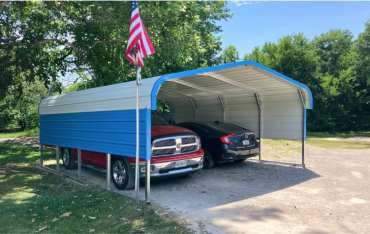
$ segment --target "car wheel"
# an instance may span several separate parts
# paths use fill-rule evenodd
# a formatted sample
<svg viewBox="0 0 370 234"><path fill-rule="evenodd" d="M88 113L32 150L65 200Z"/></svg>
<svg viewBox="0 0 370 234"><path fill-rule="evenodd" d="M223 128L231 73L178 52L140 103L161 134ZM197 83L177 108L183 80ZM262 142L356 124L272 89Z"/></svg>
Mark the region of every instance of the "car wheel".
<svg viewBox="0 0 370 234"><path fill-rule="evenodd" d="M76 163L74 158L72 154L70 149L65 148L61 150L62 156L61 154L62 158L63 166L67 169L75 169L76 167Z"/></svg>
<svg viewBox="0 0 370 234"><path fill-rule="evenodd" d="M204 157L203 168L208 169L213 168L215 166L215 162L213 156L206 150L205 149Z"/></svg>
<svg viewBox="0 0 370 234"><path fill-rule="evenodd" d="M134 175L128 164L127 160L121 159L114 159L112 162L111 177L117 189L121 190L126 189L133 189L134 185Z"/></svg>
<svg viewBox="0 0 370 234"><path fill-rule="evenodd" d="M242 159L238 159L233 162L237 163L241 163L247 160L246 159L246 158Z"/></svg>

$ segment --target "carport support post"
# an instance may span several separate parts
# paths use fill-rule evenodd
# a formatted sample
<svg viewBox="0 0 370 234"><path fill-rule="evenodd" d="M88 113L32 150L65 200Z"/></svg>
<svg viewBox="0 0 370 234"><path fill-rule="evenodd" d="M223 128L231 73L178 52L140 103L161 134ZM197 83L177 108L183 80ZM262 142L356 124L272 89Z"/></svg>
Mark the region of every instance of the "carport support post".
<svg viewBox="0 0 370 234"><path fill-rule="evenodd" d="M60 147L57 146L56 149L56 169L59 174L60 172L60 167L59 163L60 159L60 150L61 152Z"/></svg>
<svg viewBox="0 0 370 234"><path fill-rule="evenodd" d="M81 150L79 149L77 150L77 154L78 160L77 158L78 169L77 174L78 172L78 178L80 181L81 177Z"/></svg>
<svg viewBox="0 0 370 234"><path fill-rule="evenodd" d="M302 122L301 139L301 159L302 160L301 163L303 168L305 168L305 131L306 131L305 127L306 112L304 100L303 96L300 90L298 90L298 95L300 99L302 107Z"/></svg>
<svg viewBox="0 0 370 234"><path fill-rule="evenodd" d="M150 203L150 181L151 167L150 163L151 164L150 160L147 160L146 163L146 180L145 197L145 201L148 203Z"/></svg>
<svg viewBox="0 0 370 234"><path fill-rule="evenodd" d="M44 163L44 145L40 144L40 166L43 167Z"/></svg>
<svg viewBox="0 0 370 234"><path fill-rule="evenodd" d="M261 105L259 97L257 93L255 93L255 97L258 110L258 124L259 140L259 160L263 159L261 157L261 151L262 139L262 135L261 118Z"/></svg>
<svg viewBox="0 0 370 234"><path fill-rule="evenodd" d="M302 159L302 167L305 168L305 128L304 130L305 126L305 117L306 111L305 113L305 109L303 106L302 121L302 148L301 146L302 152L301 151Z"/></svg>
<svg viewBox="0 0 370 234"><path fill-rule="evenodd" d="M110 183L111 167L111 154L109 153L107 153L106 162L106 169L107 167L106 174L106 186L107 190L111 190Z"/></svg>

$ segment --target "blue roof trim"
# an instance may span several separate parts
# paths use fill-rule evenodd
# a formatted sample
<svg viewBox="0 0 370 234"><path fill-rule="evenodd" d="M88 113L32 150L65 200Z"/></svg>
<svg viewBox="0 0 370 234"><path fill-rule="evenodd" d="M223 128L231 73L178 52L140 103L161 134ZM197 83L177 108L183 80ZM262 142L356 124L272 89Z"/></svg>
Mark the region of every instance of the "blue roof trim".
<svg viewBox="0 0 370 234"><path fill-rule="evenodd" d="M253 66L262 70L290 83L298 88L302 89L304 92L308 94L310 106L305 108L312 109L313 107L313 97L311 92L309 88L304 84L280 73L263 65L253 61L237 61L239 62L234 62L210 67L202 68L191 70L175 73L168 74L160 76L158 80L154 84L151 91L151 109L156 111L157 107L157 96L160 88L163 83L169 80L174 79L179 79L195 75L209 72L213 72L240 66L247 65Z"/></svg>

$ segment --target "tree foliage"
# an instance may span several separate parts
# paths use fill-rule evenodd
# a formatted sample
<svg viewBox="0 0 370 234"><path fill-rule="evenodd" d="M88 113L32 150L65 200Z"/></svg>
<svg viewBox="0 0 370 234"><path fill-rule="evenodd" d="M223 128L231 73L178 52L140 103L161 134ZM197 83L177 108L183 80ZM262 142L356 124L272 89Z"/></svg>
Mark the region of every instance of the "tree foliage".
<svg viewBox="0 0 370 234"><path fill-rule="evenodd" d="M71 71L82 76L82 84L76 84L72 89L78 89L111 84L131 80L135 78L135 68L124 59L124 53L127 42L130 16L130 2L1 2L0 7L0 63L2 71L0 75L0 105L6 107L2 113L8 120L12 115L10 109L16 109L22 101L23 96L30 93L26 88L40 82L52 92L61 90L61 83L57 81L58 76L62 76ZM224 2L188 2L141 2L141 13L156 49L156 54L145 61L146 65L143 71L143 77L147 77L199 67L212 65L218 62L217 55L221 49L221 40L214 35L221 30L216 21L226 19L229 15ZM87 73L89 78L84 77Z"/></svg>
<svg viewBox="0 0 370 234"><path fill-rule="evenodd" d="M66 59L69 53L65 36L68 25L65 23L63 14L57 10L59 3L20 2L4 2L0 4L0 62L1 66L0 83L0 98L3 98L7 91L8 87L26 82L31 83L37 80L43 81L45 85L49 84L56 81L59 74L63 75L67 68Z"/></svg>
<svg viewBox="0 0 370 234"><path fill-rule="evenodd" d="M220 58L220 62L222 63L226 63L233 62L239 60L239 55L238 51L236 47L232 45L230 45L224 49Z"/></svg>
<svg viewBox="0 0 370 234"><path fill-rule="evenodd" d="M157 52L145 61L145 68L143 72L143 77L150 77L162 74L215 64L217 54L221 48L221 41L213 35L221 29L216 25L217 21L229 17L224 2L188 2L141 2L141 14ZM135 68L126 61L123 57L128 36L128 22L130 11L130 2L79 2L68 4L68 11L69 18L75 25L72 31L74 42L76 48L74 56L78 62L78 66L87 66L92 72L91 86L99 86L135 79Z"/></svg>

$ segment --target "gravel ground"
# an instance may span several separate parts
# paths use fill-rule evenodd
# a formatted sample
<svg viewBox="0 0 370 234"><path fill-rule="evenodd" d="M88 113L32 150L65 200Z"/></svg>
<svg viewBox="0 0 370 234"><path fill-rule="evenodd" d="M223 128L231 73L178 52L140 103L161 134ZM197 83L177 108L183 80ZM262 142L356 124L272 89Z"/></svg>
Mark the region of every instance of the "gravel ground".
<svg viewBox="0 0 370 234"><path fill-rule="evenodd" d="M306 169L274 163L260 163L256 161L249 161L239 164L226 165L210 170L204 170L189 177L152 182L152 191L151 196L152 202L185 221L197 232L224 233L364 233L370 233L370 184L368 179L370 175L370 149L362 150L329 150L310 146L308 150L307 165ZM104 175L84 169L86 179L101 186L105 185ZM134 196L133 192L118 192L125 195Z"/></svg>
<svg viewBox="0 0 370 234"><path fill-rule="evenodd" d="M185 221L197 232L222 233L338 233L370 233L370 184L368 179L370 175L370 149L356 150L340 150L326 149L307 146L306 169L275 163L261 163L253 160L238 164L231 164L208 170L203 170L189 177L152 182L152 188L151 197L153 204L161 207ZM83 169L84 180L105 187L105 179L103 174ZM118 192L130 196L134 196L133 192Z"/></svg>

